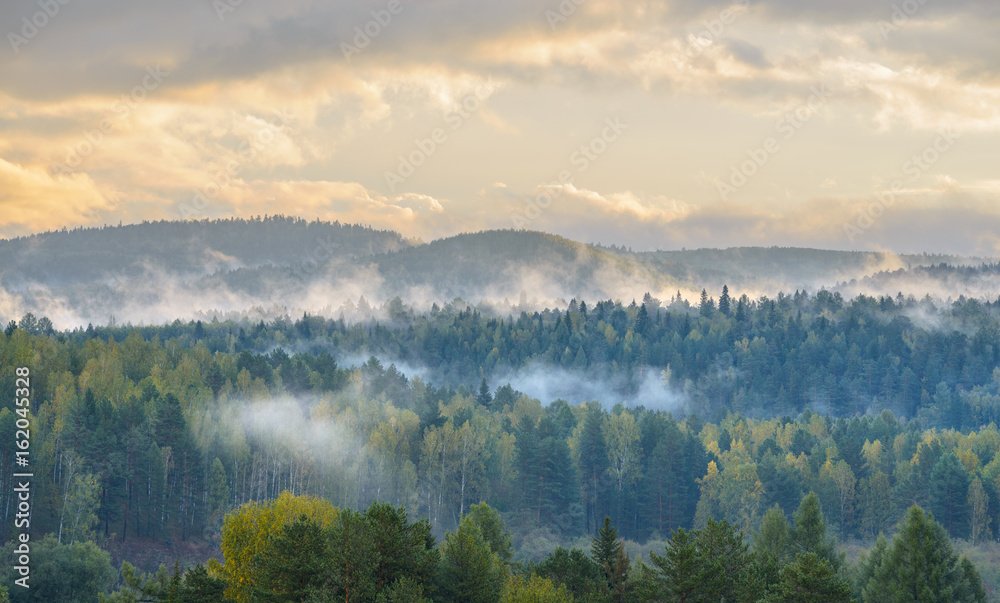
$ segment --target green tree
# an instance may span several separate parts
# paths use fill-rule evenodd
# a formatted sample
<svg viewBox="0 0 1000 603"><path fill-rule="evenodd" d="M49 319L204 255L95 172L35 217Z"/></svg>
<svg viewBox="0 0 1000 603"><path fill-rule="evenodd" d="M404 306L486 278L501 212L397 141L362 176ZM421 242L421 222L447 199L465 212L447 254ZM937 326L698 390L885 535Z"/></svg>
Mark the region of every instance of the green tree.
<svg viewBox="0 0 1000 603"><path fill-rule="evenodd" d="M597 535L592 538L591 555L594 560L603 570L609 587L617 600L622 601L628 588L627 582L630 564L629 556L624 550L623 544L619 539L617 529L611 525L610 517L605 517L604 523Z"/></svg>
<svg viewBox="0 0 1000 603"><path fill-rule="evenodd" d="M605 568L611 565L617 557L619 552L623 546L619 538L617 530L611 523L610 517L605 517L604 522L597 535L592 538L591 551L591 557L601 568Z"/></svg>
<svg viewBox="0 0 1000 603"><path fill-rule="evenodd" d="M346 603L371 601L377 596L378 584L377 568L380 564L379 554L374 543L369 523L363 514L353 510L347 509L340 512L327 533L327 549L330 553L327 569L326 587L338 600L342 600Z"/></svg>
<svg viewBox="0 0 1000 603"><path fill-rule="evenodd" d="M963 556L960 562L961 581L956 590L956 600L971 603L985 603L988 599L979 573L974 564L967 558Z"/></svg>
<svg viewBox="0 0 1000 603"><path fill-rule="evenodd" d="M860 584L863 600L867 602L898 602L975 601L978 593L982 588L981 582L977 583L978 575L974 576L959 566L959 560L943 527L919 507L913 505L901 523L890 548L872 556L860 577L868 582Z"/></svg>
<svg viewBox="0 0 1000 603"><path fill-rule="evenodd" d="M941 456L931 472L929 485L930 497L930 510L944 526L951 537L964 537L967 533L969 522L968 493L970 484L968 474L955 453L949 451Z"/></svg>
<svg viewBox="0 0 1000 603"><path fill-rule="evenodd" d="M478 526L483 537L490 546L492 552L497 554L504 563L509 563L513 554L511 535L507 530L500 514L484 502L482 502L471 506L466 517L468 521Z"/></svg>
<svg viewBox="0 0 1000 603"><path fill-rule="evenodd" d="M558 547L535 568L539 576L552 579L555 583L565 585L575 598L583 600L596 596L607 589L605 576L602 568L582 550L575 548L571 550L562 547Z"/></svg>
<svg viewBox="0 0 1000 603"><path fill-rule="evenodd" d="M730 298L728 286L724 284L719 300L719 311L727 317L729 317L731 312L731 298Z"/></svg>
<svg viewBox="0 0 1000 603"><path fill-rule="evenodd" d="M91 474L77 474L72 477L72 485L64 499L64 510L65 526L64 533L60 535L61 540L71 544L76 541L90 540L94 537L93 529L97 523L98 519L95 511L98 507L100 490L97 477Z"/></svg>
<svg viewBox="0 0 1000 603"><path fill-rule="evenodd" d="M812 552L829 563L835 570L839 570L843 565L842 556L837 554L835 540L827 535L827 529L819 498L814 492L810 492L803 499L794 515L794 523L791 533L791 540L794 550L798 553L805 553Z"/></svg>
<svg viewBox="0 0 1000 603"><path fill-rule="evenodd" d="M386 589L379 593L375 603L431 603L431 599L425 597L424 589L424 585L409 577L402 577L394 582Z"/></svg>
<svg viewBox="0 0 1000 603"><path fill-rule="evenodd" d="M709 519L705 528L696 532L696 545L699 563L702 568L702 578L699 589L704 601L739 601L741 591L747 580L747 572L750 568L750 557L747 544L737 527L724 520L720 522Z"/></svg>
<svg viewBox="0 0 1000 603"><path fill-rule="evenodd" d="M205 566L198 564L184 574L183 587L181 591L181 603L218 603L224 599L225 582L221 579L211 576Z"/></svg>
<svg viewBox="0 0 1000 603"><path fill-rule="evenodd" d="M214 573L226 581L227 587L226 597L241 603L249 603L257 580L256 561L261 558L257 555L266 550L273 536L281 532L283 526L294 521L304 514L325 527L333 524L338 514L337 509L328 501L309 496L296 496L284 491L277 500L266 503L247 503L227 514L222 527L222 548L225 564L217 567L210 567Z"/></svg>
<svg viewBox="0 0 1000 603"><path fill-rule="evenodd" d="M489 409L493 401L493 397L485 376L481 382L478 394L476 398L477 403Z"/></svg>
<svg viewBox="0 0 1000 603"><path fill-rule="evenodd" d="M892 512L890 480L888 476L880 470L876 470L867 477L861 480L862 512L861 522L863 531L870 536L874 536L886 527Z"/></svg>
<svg viewBox="0 0 1000 603"><path fill-rule="evenodd" d="M78 542L71 544L61 544L51 535L31 544L31 571L27 589L16 586L9 592L11 603L50 603L54 602L87 603L97 603L100 596L107 592L115 580L116 574L111 564L110 555L92 542ZM3 584L14 585L14 579L21 577L13 569L15 542L8 542L2 551Z"/></svg>
<svg viewBox="0 0 1000 603"><path fill-rule="evenodd" d="M376 571L376 587L379 594L404 577L413 581L423 588L428 587L431 582L439 560L439 555L434 546L435 542L429 523L425 520L410 523L405 508L392 506L386 503L373 503L364 513L377 561Z"/></svg>
<svg viewBox="0 0 1000 603"><path fill-rule="evenodd" d="M979 477L975 477L970 484L968 492L968 507L970 511L970 534L974 543L978 543L990 535L990 528L991 518L989 514L989 501L985 490Z"/></svg>
<svg viewBox="0 0 1000 603"><path fill-rule="evenodd" d="M782 569L779 591L782 600L788 603L847 603L852 600L850 583L839 577L829 563L814 553L810 552L798 555L794 561Z"/></svg>
<svg viewBox="0 0 1000 603"><path fill-rule="evenodd" d="M790 528L786 516L779 506L775 505L765 513L760 529L755 536L753 542L754 553L760 558L773 559L776 563L783 564L788 560L788 549L790 537Z"/></svg>
<svg viewBox="0 0 1000 603"><path fill-rule="evenodd" d="M324 566L327 555L327 543L321 526L314 520L303 514L291 523L282 526L280 532L271 537L270 542L254 559L257 580L253 590L255 599L264 603L288 603L304 601L311 593L320 589L325 581Z"/></svg>
<svg viewBox="0 0 1000 603"><path fill-rule="evenodd" d="M688 603L698 600L704 571L694 538L682 528L677 528L666 548L666 553L663 557L651 551L650 559L656 569L654 580L656 586L655 599L665 599L682 603Z"/></svg>
<svg viewBox="0 0 1000 603"><path fill-rule="evenodd" d="M701 293L699 307L700 315L703 317L711 317L715 309L714 301L708 296L707 292L704 288Z"/></svg>
<svg viewBox="0 0 1000 603"><path fill-rule="evenodd" d="M602 428L604 411L598 402L585 403L586 413L578 443L580 477L583 487L587 533L593 534L600 528L601 500L604 490L602 478L608 467L608 456Z"/></svg>
<svg viewBox="0 0 1000 603"><path fill-rule="evenodd" d="M489 543L485 540L477 524L464 518L455 533L446 534L440 566L440 590L445 600L472 603L497 603L501 597L507 576L507 572L499 556L491 550Z"/></svg>
<svg viewBox="0 0 1000 603"><path fill-rule="evenodd" d="M230 498L230 492L226 477L226 473L221 461L217 456L212 464L209 474L209 497L208 501L211 514L216 514L228 510Z"/></svg>

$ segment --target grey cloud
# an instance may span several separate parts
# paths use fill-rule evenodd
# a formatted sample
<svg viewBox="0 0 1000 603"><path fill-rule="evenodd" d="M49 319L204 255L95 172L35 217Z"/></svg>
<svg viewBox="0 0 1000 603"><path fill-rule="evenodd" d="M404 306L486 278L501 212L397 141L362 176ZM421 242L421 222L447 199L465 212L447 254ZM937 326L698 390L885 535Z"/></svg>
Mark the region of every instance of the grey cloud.
<svg viewBox="0 0 1000 603"><path fill-rule="evenodd" d="M726 48L734 57L751 66L759 68L769 68L772 66L765 56L763 49L749 42L738 39L731 39L724 42Z"/></svg>
<svg viewBox="0 0 1000 603"><path fill-rule="evenodd" d="M372 11L383 11L389 0L367 0L360 2L322 2L310 0L257 4L244 1L221 19L207 0L179 0L170 3L94 0L86 3L76 0L63 7L17 54L8 46L0 55L0 89L25 99L50 99L89 93L113 93L130 89L149 62L172 61L175 71L169 87L251 77L283 66L320 61L344 61L345 70L369 63L404 67L409 64L432 64L473 71L489 70L524 81L568 79L578 84L618 83L614 74L594 73L589 66L572 64L533 68L506 62L502 56L484 58L469 51L485 41L525 35L558 36L620 28L637 33L655 31L683 38L691 27L699 28L725 10L740 4L721 0L684 0L619 3L590 0L552 28L546 15L558 14L560 2L458 0L402 1L403 10L347 65L339 45L353 42L356 29L373 20ZM819 24L868 23L891 17L893 2L793 0L750 0L749 17L770 27L786 21L805 21ZM1000 15L996 2L984 0L927 1L915 15L915 21L960 16L962 23L974 24ZM36 2L24 0L0 4L0 32L17 32L22 20L40 10ZM950 45L953 61L992 64L996 55L989 42ZM764 50L734 37L724 42L732 55L758 68L769 65ZM919 40L934 39L934 33L921 33L917 41L889 40L897 51L935 58ZM978 38L995 39L984 30Z"/></svg>

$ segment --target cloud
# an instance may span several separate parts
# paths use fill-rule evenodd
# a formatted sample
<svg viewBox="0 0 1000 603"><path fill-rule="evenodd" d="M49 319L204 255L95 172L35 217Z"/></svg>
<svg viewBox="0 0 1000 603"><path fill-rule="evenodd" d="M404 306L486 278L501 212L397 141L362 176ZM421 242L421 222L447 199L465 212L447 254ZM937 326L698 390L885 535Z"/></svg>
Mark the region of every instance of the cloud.
<svg viewBox="0 0 1000 603"><path fill-rule="evenodd" d="M727 202L688 204L663 198L638 195L630 191L603 193L569 186L528 226L582 241L627 244L636 250L677 249L684 247L789 246L851 250L871 250L892 249L900 253L949 252L994 257L1000 250L995 233L1000 231L1000 189L984 183L978 190L950 186L912 188L902 193L890 208L884 209L865 231L852 241L845 232L845 225L855 225L861 216L869 215L877 197L827 196L816 197L778 211L743 203ZM520 199L504 198L511 212L522 211L525 201L537 198L534 192Z"/></svg>
<svg viewBox="0 0 1000 603"><path fill-rule="evenodd" d="M61 176L50 175L44 170L17 165L0 158L0 203L4 216L3 221L9 230L25 233L48 229L51 224L53 215L60 215L69 222L76 223L86 222L116 207L116 202L112 194L101 190L87 174L76 174ZM73 204L65 203L72 198Z"/></svg>
<svg viewBox="0 0 1000 603"><path fill-rule="evenodd" d="M796 240L841 243L820 205L832 196L841 209L864 197L879 176L864 170L913 138L946 127L985 138L955 155L956 171L928 174L970 193L977 213L987 214L995 197L974 187L993 176L988 154L1000 129L1000 7L988 0L933 1L894 21L893 3L780 0L655 0L632 2L589 0L569 12L560 2L403 1L399 12L387 19L385 0L334 3L306 0L264 4L241 3L221 13L205 0L181 0L167 5L110 0L67 3L24 43L0 56L0 179L9 184L0 195L4 207L41 207L0 217L0 233L8 236L36 229L184 216L177 208L208 187L223 188L198 215L293 212L382 225L426 238L492 225L501 211L482 204L493 182L504 181L510 198L551 176L538 170L562 160L581 139L583 125L619 114L635 125L607 160L580 180L566 198L638 229L637 234L571 214L561 227L597 240L697 241L720 246L730 239L758 241L776 231ZM747 191L736 206L707 205L719 160L740 153L784 113L798 108L821 83L835 92L822 114L789 144L797 148L769 166L772 188ZM441 117L488 77L504 84L422 169L397 190L390 190L383 175L445 120ZM52 169L107 119L114 125L97 147L64 177ZM0 4L0 19L15 36L39 9L36 2ZM152 68L170 75L139 99L130 98ZM273 123L275 111L293 116L288 122ZM358 52L344 57L344 44L356 44ZM666 168L656 165L666 155L675 161Z"/></svg>

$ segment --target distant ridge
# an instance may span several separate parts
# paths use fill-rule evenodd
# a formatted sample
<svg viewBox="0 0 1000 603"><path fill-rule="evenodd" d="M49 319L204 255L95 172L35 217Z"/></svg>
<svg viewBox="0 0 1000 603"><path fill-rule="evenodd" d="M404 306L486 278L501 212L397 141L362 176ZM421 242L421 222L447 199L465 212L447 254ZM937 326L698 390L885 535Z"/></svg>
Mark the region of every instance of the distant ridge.
<svg viewBox="0 0 1000 603"><path fill-rule="evenodd" d="M195 314L304 311L333 313L360 302L381 304L395 297L427 306L460 298L473 305L479 302L559 306L573 299L638 301L648 293L667 303L679 293L689 302L697 301L703 288L715 298L727 284L731 295L770 296L798 291L837 290L846 295L934 295L946 300L962 295L993 299L1000 290L1000 275L993 265L975 258L940 255L894 255L890 253L770 247L634 252L625 247L585 244L552 234L523 230L488 230L460 234L425 243L408 240L399 233L370 227L281 216L259 218L147 223L57 231L0 241L0 317L17 318L27 311L52 318L58 325L103 324L112 319L148 324Z"/></svg>

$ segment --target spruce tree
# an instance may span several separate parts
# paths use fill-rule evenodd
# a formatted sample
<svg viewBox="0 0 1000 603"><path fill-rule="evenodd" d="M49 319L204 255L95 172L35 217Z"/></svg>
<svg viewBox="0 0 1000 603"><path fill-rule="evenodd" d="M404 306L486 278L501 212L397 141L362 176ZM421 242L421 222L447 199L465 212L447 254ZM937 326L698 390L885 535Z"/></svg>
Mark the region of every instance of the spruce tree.
<svg viewBox="0 0 1000 603"><path fill-rule="evenodd" d="M657 571L656 582L657 600L663 599L685 603L698 600L703 568L697 553L696 544L690 533L679 527L667 545L665 557L651 551L650 558Z"/></svg>
<svg viewBox="0 0 1000 603"><path fill-rule="evenodd" d="M472 603L498 603L507 577L507 572L500 558L492 551L488 542L484 539L479 527L475 523L464 518L456 532L447 534L444 542L439 574L440 581L440 590L445 600Z"/></svg>
<svg viewBox="0 0 1000 603"><path fill-rule="evenodd" d="M616 559L622 547L622 543L619 540L617 531L615 527L611 525L610 517L606 516L604 522L597 535L592 538L591 555L595 562L603 568L610 567Z"/></svg>
<svg viewBox="0 0 1000 603"><path fill-rule="evenodd" d="M930 495L930 510L937 520L941 522L951 537L964 537L968 534L969 520L968 491L970 483L968 474L955 453L949 452L940 457L931 472L929 485Z"/></svg>
<svg viewBox="0 0 1000 603"><path fill-rule="evenodd" d="M835 571L828 562L814 553L810 552L798 555L796 559L782 570L779 591L782 600L788 603L847 603L851 601L851 587L847 581L837 576Z"/></svg>
<svg viewBox="0 0 1000 603"><path fill-rule="evenodd" d="M794 515L794 525L792 529L791 538L795 551L799 553L813 552L826 561L837 571L843 566L843 558L837 554L835 540L827 535L827 529L819 499L815 492L810 492L803 499Z"/></svg>
<svg viewBox="0 0 1000 603"><path fill-rule="evenodd" d="M699 308L701 317L711 317L715 309L714 301L708 297L707 291L704 288L701 294Z"/></svg>
<svg viewBox="0 0 1000 603"><path fill-rule="evenodd" d="M720 312L726 316L730 316L731 310L731 299L729 293L728 286L724 285L719 301L718 307Z"/></svg>
<svg viewBox="0 0 1000 603"><path fill-rule="evenodd" d="M876 560L874 556L869 563L876 562L859 574L861 579L867 578L867 583L859 584L864 601L908 602L912 601L925 602L947 601L959 603L973 603L981 600L982 583L971 564L959 564L959 560L943 527L917 506L912 506L901 524L890 548L879 554L880 559Z"/></svg>
<svg viewBox="0 0 1000 603"><path fill-rule="evenodd" d="M777 563L782 565L787 561L789 540L790 540L789 525L784 513L778 505L774 505L764 515L761 527L754 539L753 545L755 554L760 558L772 559Z"/></svg>
<svg viewBox="0 0 1000 603"><path fill-rule="evenodd" d="M484 377L481 382L476 400L482 406L488 408L490 407L493 401L493 397L490 391L486 378Z"/></svg>
<svg viewBox="0 0 1000 603"><path fill-rule="evenodd" d="M725 520L718 522L710 518L705 528L696 532L696 544L699 562L703 569L700 584L701 601L734 601L742 599L741 590L747 580L746 572L750 569L751 558L748 552L748 545L737 527Z"/></svg>

